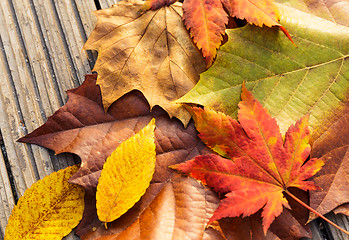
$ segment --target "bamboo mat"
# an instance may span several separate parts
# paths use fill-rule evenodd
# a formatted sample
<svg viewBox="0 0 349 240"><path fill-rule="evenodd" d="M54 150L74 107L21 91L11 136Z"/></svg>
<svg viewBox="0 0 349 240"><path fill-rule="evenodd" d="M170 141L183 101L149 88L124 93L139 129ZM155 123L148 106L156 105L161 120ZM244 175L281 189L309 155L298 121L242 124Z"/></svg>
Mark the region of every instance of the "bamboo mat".
<svg viewBox="0 0 349 240"><path fill-rule="evenodd" d="M66 90L79 86L82 82L85 74L90 73L96 58L96 53L81 51L82 46L93 29L96 21L91 11L101 8L106 8L117 2L116 0L3 0L0 3L0 143L1 147L0 156L0 239L3 239L6 225L13 207L25 190L38 180L53 172L73 164L78 161L70 154L62 154L55 156L52 151L34 145L17 143L16 140L40 126L57 110L67 101ZM337 223L348 228L348 218L340 216L335 218ZM331 229L334 239L345 239L343 235ZM314 223L314 239L322 239ZM65 239L79 239L72 234Z"/></svg>

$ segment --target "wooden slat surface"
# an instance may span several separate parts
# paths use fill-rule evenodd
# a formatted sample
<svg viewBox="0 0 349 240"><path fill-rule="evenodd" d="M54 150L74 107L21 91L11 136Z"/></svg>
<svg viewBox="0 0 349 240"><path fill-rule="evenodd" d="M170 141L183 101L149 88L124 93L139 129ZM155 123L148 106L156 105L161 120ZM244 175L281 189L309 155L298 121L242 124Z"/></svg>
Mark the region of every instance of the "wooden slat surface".
<svg viewBox="0 0 349 240"><path fill-rule="evenodd" d="M65 91L82 83L85 74L90 73L96 57L96 53L81 51L82 46L93 29L96 21L92 13L97 7L106 8L117 2L117 0L51 0L2 0L0 6L0 144L4 151L0 151L0 239L3 239L4 233L8 218L15 203L18 199L31 184L53 172L75 163L73 156L69 154L62 154L55 156L52 151L33 145L17 143L16 140L40 126L61 106L66 102L67 96ZM348 219L343 216L332 217L336 222L348 228ZM331 228L334 239L346 239L346 236ZM312 227L315 232L313 239L321 239L315 223ZM71 234L65 239L79 239Z"/></svg>

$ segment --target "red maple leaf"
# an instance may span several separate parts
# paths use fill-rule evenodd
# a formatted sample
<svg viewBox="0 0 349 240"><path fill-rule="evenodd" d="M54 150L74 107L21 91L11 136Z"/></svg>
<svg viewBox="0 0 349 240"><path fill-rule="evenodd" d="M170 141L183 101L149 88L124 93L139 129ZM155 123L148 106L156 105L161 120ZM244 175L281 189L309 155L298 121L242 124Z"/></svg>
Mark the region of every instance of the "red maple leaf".
<svg viewBox="0 0 349 240"><path fill-rule="evenodd" d="M288 129L284 142L276 121L243 85L241 96L242 100L239 104L238 122L230 117L207 109L193 108L196 126L200 134L200 138L209 146L218 152L228 156L230 160L214 154L198 156L192 160L171 167L189 175L207 185L213 187L215 191L226 194L210 220L210 222L226 217L248 216L255 213L262 208L263 228L265 233L275 218L281 214L283 206L290 208L284 193L294 197L287 189L291 187L296 187L306 191L318 189L313 182L305 181L319 171L324 164L321 159L313 158L305 162L310 152L308 122L308 115L298 121Z"/></svg>

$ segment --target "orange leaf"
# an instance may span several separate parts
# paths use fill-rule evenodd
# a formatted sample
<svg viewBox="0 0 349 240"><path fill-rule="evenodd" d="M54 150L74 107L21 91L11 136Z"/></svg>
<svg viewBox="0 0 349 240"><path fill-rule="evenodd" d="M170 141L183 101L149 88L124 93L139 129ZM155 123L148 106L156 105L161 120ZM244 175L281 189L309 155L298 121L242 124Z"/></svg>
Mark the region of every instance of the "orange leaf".
<svg viewBox="0 0 349 240"><path fill-rule="evenodd" d="M269 27L276 25L280 25L278 22L280 17L277 8L274 4L272 0L222 0L223 5L227 10L230 16L235 17L242 19L246 19L249 23L254 24L261 27L265 25Z"/></svg>
<svg viewBox="0 0 349 240"><path fill-rule="evenodd" d="M202 140L215 150L226 153L232 160L226 159L214 154L199 156L192 160L171 167L182 171L210 186L217 192L226 193L226 198L221 201L210 222L226 217L248 216L255 213L262 208L263 228L265 233L275 218L281 214L283 206L290 207L283 193L288 192L287 187L297 187L303 190L314 190L318 188L313 183L305 180L312 176L321 169L323 163L322 159L313 158L304 164L310 152L308 122L308 116L304 117L288 129L284 142L276 121L243 85L238 115L239 123L230 117L210 110L194 109L196 124Z"/></svg>
<svg viewBox="0 0 349 240"><path fill-rule="evenodd" d="M280 16L278 10L276 6L272 0L221 0L223 5L228 12L231 17L236 17L242 19L246 19L247 22L254 24L261 27L264 25L269 27L274 26L279 26L280 30L288 37L291 42L295 45L289 33L283 26L279 24Z"/></svg>
<svg viewBox="0 0 349 240"><path fill-rule="evenodd" d="M155 10L159 9L165 6L169 6L177 1L178 0L148 0L144 3L143 8L145 10L150 10L148 9Z"/></svg>
<svg viewBox="0 0 349 240"><path fill-rule="evenodd" d="M203 55L205 58L207 66L211 65L216 55L217 50L221 44L227 23L228 23L228 18L227 14L224 10L223 6L220 0L185 0L183 4L183 20L193 39L199 49L202 50Z"/></svg>

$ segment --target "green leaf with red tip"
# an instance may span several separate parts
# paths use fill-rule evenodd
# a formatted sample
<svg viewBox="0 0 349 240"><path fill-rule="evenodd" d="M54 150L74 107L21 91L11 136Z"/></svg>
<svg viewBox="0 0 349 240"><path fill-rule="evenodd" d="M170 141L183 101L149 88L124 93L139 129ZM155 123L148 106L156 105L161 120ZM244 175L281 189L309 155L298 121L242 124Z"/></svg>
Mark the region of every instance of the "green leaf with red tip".
<svg viewBox="0 0 349 240"><path fill-rule="evenodd" d="M201 138L206 144L214 150L229 156L230 160L214 154L198 156L194 159L181 164L175 165L171 167L189 175L207 185L213 187L216 192L227 193L212 217L210 222L226 217L249 216L255 213L262 208L263 229L265 233L275 218L281 214L283 206L290 207L283 193L290 187L297 187L303 190L314 190L319 188L309 181L305 181L321 169L323 163L322 159L313 158L304 163L310 152L308 122L309 116L307 115L299 120L287 130L284 142L276 121L261 104L253 96L242 84L241 102L239 103L238 122L230 117L212 110L194 108L194 119Z"/></svg>

